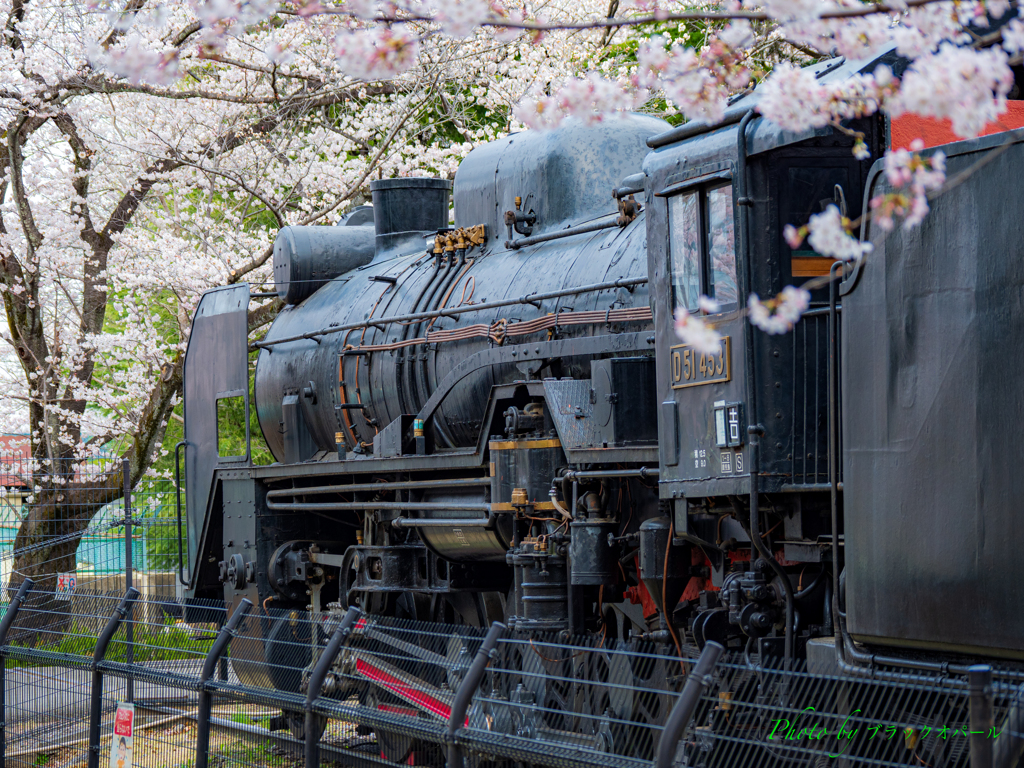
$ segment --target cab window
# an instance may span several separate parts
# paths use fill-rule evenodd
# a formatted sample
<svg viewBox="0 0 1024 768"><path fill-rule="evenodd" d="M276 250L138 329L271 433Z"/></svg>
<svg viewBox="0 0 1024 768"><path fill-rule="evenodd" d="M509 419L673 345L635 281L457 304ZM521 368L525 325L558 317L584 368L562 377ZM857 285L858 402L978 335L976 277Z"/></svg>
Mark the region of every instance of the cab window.
<svg viewBox="0 0 1024 768"><path fill-rule="evenodd" d="M738 301L732 185L724 184L719 186L690 190L669 198L669 243L673 300L674 307L683 307L692 312L697 310L698 295L704 294L718 301L723 310L735 309Z"/></svg>

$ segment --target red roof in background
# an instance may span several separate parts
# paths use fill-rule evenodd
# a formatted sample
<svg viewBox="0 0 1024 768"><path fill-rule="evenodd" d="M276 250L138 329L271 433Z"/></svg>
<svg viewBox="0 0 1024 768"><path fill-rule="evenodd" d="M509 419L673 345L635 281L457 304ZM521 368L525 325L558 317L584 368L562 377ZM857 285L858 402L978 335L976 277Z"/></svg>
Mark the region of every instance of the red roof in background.
<svg viewBox="0 0 1024 768"><path fill-rule="evenodd" d="M24 465L31 456L28 436L19 435L0 435L0 487L24 487L24 483L19 479L24 472Z"/></svg>
<svg viewBox="0 0 1024 768"><path fill-rule="evenodd" d="M932 147L963 140L953 132L950 119L939 119L907 113L891 120L891 141L893 149L909 148L912 141L919 138L923 140L925 147ZM1007 111L999 117L998 121L987 125L980 135L989 135L1024 127L1024 101L1015 100L1006 102Z"/></svg>

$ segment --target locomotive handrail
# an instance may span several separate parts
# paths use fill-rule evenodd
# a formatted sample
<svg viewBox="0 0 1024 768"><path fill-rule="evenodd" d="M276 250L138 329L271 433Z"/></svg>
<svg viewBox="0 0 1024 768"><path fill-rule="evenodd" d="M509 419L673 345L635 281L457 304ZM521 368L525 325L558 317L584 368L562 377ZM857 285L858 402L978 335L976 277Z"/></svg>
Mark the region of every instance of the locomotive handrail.
<svg viewBox="0 0 1024 768"><path fill-rule="evenodd" d="M364 321L331 327L274 340L254 342L249 349L269 349L276 345L318 337L345 331L356 330L375 325L422 320L445 316L449 316L516 305L527 304L545 300L616 288L631 288L649 282L647 277L640 278L624 278L562 290L542 293L532 293L517 298L462 306L440 310L376 318L372 321Z"/></svg>
<svg viewBox="0 0 1024 768"><path fill-rule="evenodd" d="M177 575L177 579L186 589L191 588L191 582L183 577L184 561L182 541L182 523L181 504L180 481L180 457L179 450L187 446L187 441L183 440L177 443L174 450L175 454L175 496L177 520L178 558Z"/></svg>
<svg viewBox="0 0 1024 768"><path fill-rule="evenodd" d="M621 226L615 219L607 222L599 222L581 225L567 229L559 230L541 235L526 237L518 241L512 240L505 240L504 246L511 250L517 250L523 247L563 238ZM618 213L607 214L612 217Z"/></svg>

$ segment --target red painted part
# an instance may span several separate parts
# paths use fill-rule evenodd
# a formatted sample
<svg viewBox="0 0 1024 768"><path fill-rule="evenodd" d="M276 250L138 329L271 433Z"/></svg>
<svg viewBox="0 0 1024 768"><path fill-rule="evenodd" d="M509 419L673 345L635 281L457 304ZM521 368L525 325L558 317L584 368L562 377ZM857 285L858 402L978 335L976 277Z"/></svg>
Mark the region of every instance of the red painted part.
<svg viewBox="0 0 1024 768"><path fill-rule="evenodd" d="M409 756L404 764L406 765L415 766L415 752L410 752ZM380 758L383 760L388 760L388 758L382 750L380 753Z"/></svg>
<svg viewBox="0 0 1024 768"><path fill-rule="evenodd" d="M446 721L450 718L451 710L445 703L414 687L361 659L357 659L356 664L357 673L390 691L401 698L414 704ZM468 717L466 722L468 726Z"/></svg>
<svg viewBox="0 0 1024 768"><path fill-rule="evenodd" d="M624 599L628 600L635 605L642 605L645 619L657 614L657 608L646 587L642 581L637 586L627 588L624 592ZM720 588L712 584L711 580L693 576L688 582L680 600L696 601L703 591L712 592L720 591ZM693 547L692 552L692 565L702 565L710 569L711 565L710 561L699 547ZM730 563L745 562L751 560L751 554L749 550L735 550L728 553ZM783 566L799 565L801 563L786 560L781 551L776 553L776 560ZM639 559L635 558L637 574L640 570Z"/></svg>
<svg viewBox="0 0 1024 768"><path fill-rule="evenodd" d="M919 138L924 142L925 147L935 147L964 139L954 133L949 119L938 119L907 113L891 120L891 141L893 149L909 149L911 142ZM1008 101L1006 111L995 122L987 124L981 135L989 135L1024 127L1024 101Z"/></svg>
<svg viewBox="0 0 1024 768"><path fill-rule="evenodd" d="M630 587L625 590L624 597L630 601L633 605L641 604L645 619L658 613L657 606L641 579L636 587ZM640 573L640 567L638 556L634 558L637 575Z"/></svg>

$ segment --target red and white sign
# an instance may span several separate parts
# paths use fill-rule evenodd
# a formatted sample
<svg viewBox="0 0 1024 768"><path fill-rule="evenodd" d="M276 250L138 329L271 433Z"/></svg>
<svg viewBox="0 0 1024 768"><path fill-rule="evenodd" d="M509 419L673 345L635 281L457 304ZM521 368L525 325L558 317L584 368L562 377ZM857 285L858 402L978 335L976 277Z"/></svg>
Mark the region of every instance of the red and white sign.
<svg viewBox="0 0 1024 768"><path fill-rule="evenodd" d="M75 572L58 573L58 579L55 597L56 600L70 600L75 590L77 582L77 576Z"/></svg>
<svg viewBox="0 0 1024 768"><path fill-rule="evenodd" d="M135 709L132 703L119 703L115 715L109 764L110 768L132 768L132 753Z"/></svg>

